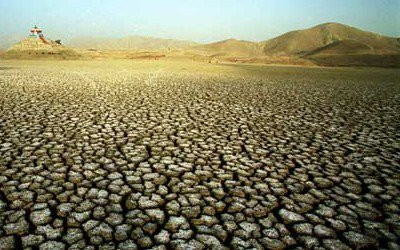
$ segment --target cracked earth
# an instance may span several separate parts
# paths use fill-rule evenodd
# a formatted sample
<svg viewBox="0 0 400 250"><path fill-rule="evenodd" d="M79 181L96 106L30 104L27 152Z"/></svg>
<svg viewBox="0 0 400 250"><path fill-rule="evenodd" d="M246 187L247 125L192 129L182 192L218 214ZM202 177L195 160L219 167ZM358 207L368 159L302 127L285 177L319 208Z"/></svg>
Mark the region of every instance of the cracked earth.
<svg viewBox="0 0 400 250"><path fill-rule="evenodd" d="M183 72L176 71L126 70L116 74L85 68L4 67L0 71L0 249L287 249L399 249L400 227L400 85L398 78L370 79L334 78L339 74L325 69L332 77L303 76L299 70L292 76L271 77L254 74Z"/></svg>

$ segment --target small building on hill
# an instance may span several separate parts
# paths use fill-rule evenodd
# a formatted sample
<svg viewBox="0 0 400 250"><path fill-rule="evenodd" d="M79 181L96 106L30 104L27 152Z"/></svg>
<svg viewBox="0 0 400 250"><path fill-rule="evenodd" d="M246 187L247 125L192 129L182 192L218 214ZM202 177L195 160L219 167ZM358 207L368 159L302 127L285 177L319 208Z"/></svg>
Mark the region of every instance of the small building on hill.
<svg viewBox="0 0 400 250"><path fill-rule="evenodd" d="M41 29L39 29L35 24L35 27L34 28L30 30L30 37L41 38L43 38L43 34Z"/></svg>
<svg viewBox="0 0 400 250"><path fill-rule="evenodd" d="M53 41L44 37L43 30L35 26L34 28L30 29L30 33L28 38L22 40L14 45L6 51L5 58L17 58L21 59L30 58L39 58L46 57L59 58L64 59L69 58L73 59L77 58L81 55L74 50L63 46L60 40L56 41Z"/></svg>

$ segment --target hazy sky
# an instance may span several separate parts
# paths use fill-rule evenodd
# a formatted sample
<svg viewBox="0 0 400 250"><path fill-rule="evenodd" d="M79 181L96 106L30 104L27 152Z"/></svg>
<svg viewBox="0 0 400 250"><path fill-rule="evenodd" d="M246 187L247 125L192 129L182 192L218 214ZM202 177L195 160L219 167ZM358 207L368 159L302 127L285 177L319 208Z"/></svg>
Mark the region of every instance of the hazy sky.
<svg viewBox="0 0 400 250"><path fill-rule="evenodd" d="M37 24L44 29L46 36L53 39L60 38L64 40L78 36L95 36L118 37L129 35L140 35L191 40L201 42L208 42L230 38L261 41L281 34L291 30L307 28L324 22L338 22L390 36L400 36L400 0L141 0L34 0L0 0L0 29L2 34L25 36L33 25Z"/></svg>

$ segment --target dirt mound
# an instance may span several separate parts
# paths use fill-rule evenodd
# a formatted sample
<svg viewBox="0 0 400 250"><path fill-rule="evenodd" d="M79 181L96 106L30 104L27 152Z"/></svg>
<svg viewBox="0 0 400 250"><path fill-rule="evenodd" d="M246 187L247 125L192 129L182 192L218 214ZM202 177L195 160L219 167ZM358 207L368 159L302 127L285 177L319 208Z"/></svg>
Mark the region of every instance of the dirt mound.
<svg viewBox="0 0 400 250"><path fill-rule="evenodd" d="M51 58L61 58L65 59L69 58L73 59L79 57L79 53L72 49L64 46L54 41L41 37L39 38L31 37L21 41L13 46L7 50L3 57L8 58L19 58L23 59L28 58L40 58L44 57Z"/></svg>
<svg viewBox="0 0 400 250"><path fill-rule="evenodd" d="M48 40L42 37L40 38L36 38L32 37L23 40L18 43L14 45L9 49L8 48L8 52L13 51L19 52L26 51L54 51L61 49L65 48L60 44L50 40Z"/></svg>

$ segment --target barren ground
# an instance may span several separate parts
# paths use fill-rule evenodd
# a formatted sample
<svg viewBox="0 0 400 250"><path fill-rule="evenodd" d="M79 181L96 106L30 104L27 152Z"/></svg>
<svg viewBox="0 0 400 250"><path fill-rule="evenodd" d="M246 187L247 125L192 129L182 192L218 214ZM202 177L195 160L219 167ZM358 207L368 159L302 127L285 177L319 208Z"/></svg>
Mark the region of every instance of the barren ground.
<svg viewBox="0 0 400 250"><path fill-rule="evenodd" d="M376 248L399 249L400 227L400 111L400 71L393 69L365 69L345 68L339 69L222 65L176 62L82 61L78 62L0 61L0 249L24 248L41 249L142 249L255 249L306 248L325 249Z"/></svg>

